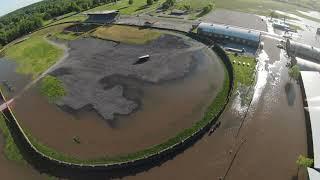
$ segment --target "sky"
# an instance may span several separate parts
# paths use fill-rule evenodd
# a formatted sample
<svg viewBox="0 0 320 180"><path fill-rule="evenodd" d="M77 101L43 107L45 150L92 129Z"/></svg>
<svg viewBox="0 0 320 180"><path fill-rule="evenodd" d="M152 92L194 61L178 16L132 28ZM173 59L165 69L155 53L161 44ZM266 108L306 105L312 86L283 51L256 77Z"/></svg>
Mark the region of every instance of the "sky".
<svg viewBox="0 0 320 180"><path fill-rule="evenodd" d="M2 16L11 12L18 9L34 3L41 1L42 0L0 0L0 16Z"/></svg>

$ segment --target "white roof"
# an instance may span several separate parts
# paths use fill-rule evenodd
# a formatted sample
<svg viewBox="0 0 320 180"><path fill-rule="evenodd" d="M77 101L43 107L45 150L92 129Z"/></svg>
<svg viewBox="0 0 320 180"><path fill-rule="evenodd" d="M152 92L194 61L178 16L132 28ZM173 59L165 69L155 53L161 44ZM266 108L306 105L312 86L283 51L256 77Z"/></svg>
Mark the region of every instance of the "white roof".
<svg viewBox="0 0 320 180"><path fill-rule="evenodd" d="M312 168L307 168L308 172L309 180L320 180L320 173L314 169Z"/></svg>
<svg viewBox="0 0 320 180"><path fill-rule="evenodd" d="M104 10L106 11L102 11L88 12L83 14L90 15L102 15L115 13L119 13L119 11L117 10Z"/></svg>
<svg viewBox="0 0 320 180"><path fill-rule="evenodd" d="M301 74L305 91L306 96L308 105L308 109L310 117L311 126L313 143L314 161L314 166L316 169L320 169L320 116L320 74L319 72L311 71L302 71Z"/></svg>
<svg viewBox="0 0 320 180"><path fill-rule="evenodd" d="M259 42L260 40L260 32L246 29L242 28L225 25L216 24L208 23L200 23L198 27L199 28L203 31L208 32L230 36L237 37L242 39L254 41Z"/></svg>

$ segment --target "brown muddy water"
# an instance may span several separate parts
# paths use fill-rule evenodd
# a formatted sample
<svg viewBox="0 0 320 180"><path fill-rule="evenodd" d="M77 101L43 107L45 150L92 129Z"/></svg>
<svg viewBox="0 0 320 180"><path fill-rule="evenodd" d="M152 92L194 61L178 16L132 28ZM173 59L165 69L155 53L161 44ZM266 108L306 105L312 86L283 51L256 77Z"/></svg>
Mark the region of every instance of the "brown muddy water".
<svg viewBox="0 0 320 180"><path fill-rule="evenodd" d="M34 87L25 92L22 96L15 100L15 104L13 109L17 118L22 124L27 129L42 143L61 152L83 159L96 158L103 156L113 156L132 152L140 150L162 142L175 135L180 131L191 126L195 122L201 119L208 106L217 94L223 84L224 74L224 68L220 61L215 54L208 51L208 56L213 58L205 58L198 61L195 69L183 78L156 84L145 85L142 89L144 91L141 108L135 112L127 116L118 116L116 122L110 124L95 112L84 109L80 111L71 113L63 110L57 106L49 103L45 98L40 95L37 87ZM80 144L73 142L75 135L80 139Z"/></svg>
<svg viewBox="0 0 320 180"><path fill-rule="evenodd" d="M5 145L5 140L0 129L0 169L1 179L15 180L19 180L23 179L28 180L41 179L45 179L46 176L40 174L28 164L24 162L17 162L8 160L4 153ZM13 61L9 61L4 58L0 58L0 78L1 88L4 94L9 98L15 96L29 82L32 76L26 76L15 73L16 65ZM7 87L3 85L3 81L7 81L13 87L14 91L8 91Z"/></svg>

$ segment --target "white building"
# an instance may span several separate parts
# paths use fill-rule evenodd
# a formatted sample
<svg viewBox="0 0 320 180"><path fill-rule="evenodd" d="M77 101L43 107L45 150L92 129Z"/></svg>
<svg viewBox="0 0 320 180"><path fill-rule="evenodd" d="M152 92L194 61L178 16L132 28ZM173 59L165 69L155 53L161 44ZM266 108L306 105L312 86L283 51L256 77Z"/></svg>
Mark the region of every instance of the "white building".
<svg viewBox="0 0 320 180"><path fill-rule="evenodd" d="M250 30L238 27L236 27L225 25L216 24L208 23L200 23L198 27L197 32L198 34L210 37L216 40L219 40L228 41L232 42L249 46L258 47L260 42L261 33L257 31Z"/></svg>

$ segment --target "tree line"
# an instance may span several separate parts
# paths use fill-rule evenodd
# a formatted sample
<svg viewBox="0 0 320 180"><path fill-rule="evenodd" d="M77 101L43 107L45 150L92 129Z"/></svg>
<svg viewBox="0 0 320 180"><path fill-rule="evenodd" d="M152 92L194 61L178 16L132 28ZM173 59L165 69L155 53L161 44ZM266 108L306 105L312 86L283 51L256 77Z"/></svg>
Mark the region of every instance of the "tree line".
<svg viewBox="0 0 320 180"><path fill-rule="evenodd" d="M43 26L43 22L60 16L72 12L79 12L102 5L108 3L115 2L118 0L45 0L40 2L39 2L20 9L0 17L0 47L12 41L17 38L27 34Z"/></svg>

